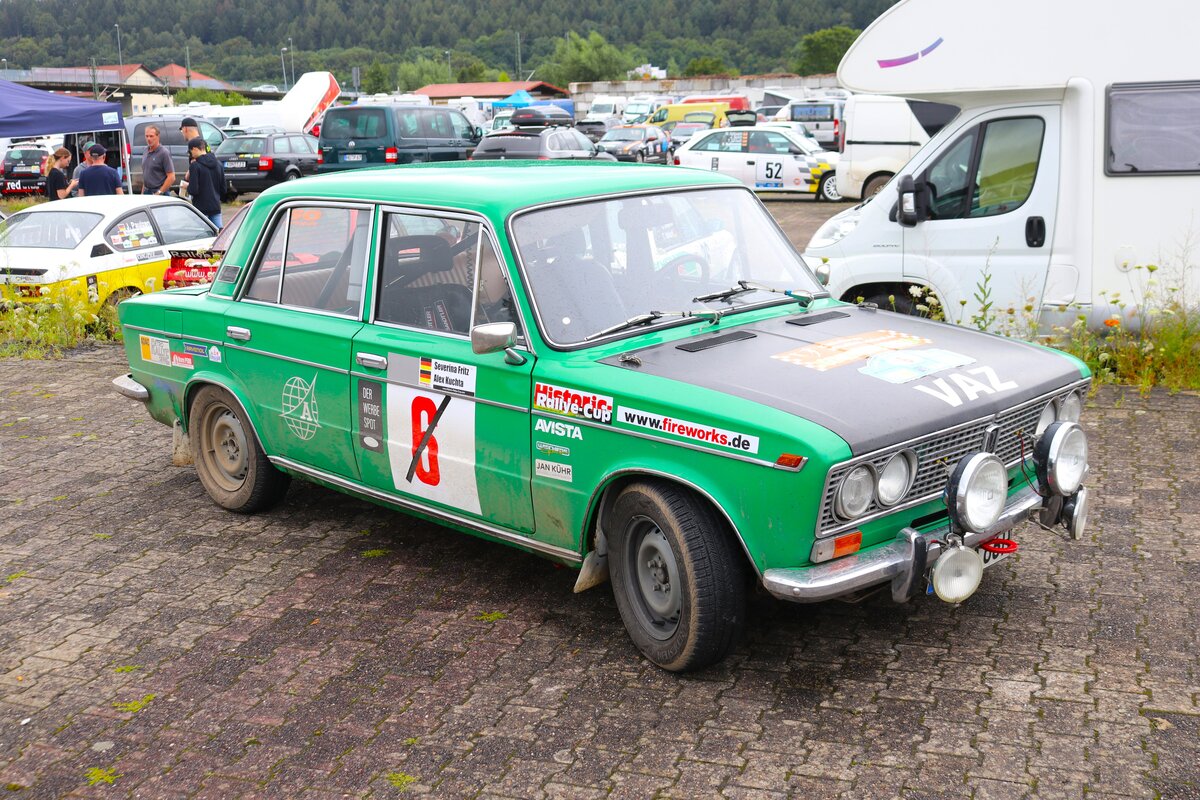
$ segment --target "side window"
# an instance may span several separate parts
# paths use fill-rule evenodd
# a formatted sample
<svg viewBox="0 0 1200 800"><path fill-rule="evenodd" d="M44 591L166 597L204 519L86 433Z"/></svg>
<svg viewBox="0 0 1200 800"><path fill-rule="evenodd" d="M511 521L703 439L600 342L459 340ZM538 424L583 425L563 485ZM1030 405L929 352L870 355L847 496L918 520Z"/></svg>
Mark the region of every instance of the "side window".
<svg viewBox="0 0 1200 800"><path fill-rule="evenodd" d="M305 137L297 136L295 137L290 137L291 147L293 152L301 154L311 154L315 152L314 144Z"/></svg>
<svg viewBox="0 0 1200 800"><path fill-rule="evenodd" d="M715 134L709 136L699 143L692 149L696 151L714 152L723 150L722 143L724 134Z"/></svg>
<svg viewBox="0 0 1200 800"><path fill-rule="evenodd" d="M474 135L474 129L465 116L455 110L447 112L451 128L453 132L453 138L460 139L471 139Z"/></svg>
<svg viewBox="0 0 1200 800"><path fill-rule="evenodd" d="M156 207L151 210L165 245L196 239L207 238L214 236L212 229L205 219L190 204L172 203L168 205Z"/></svg>
<svg viewBox="0 0 1200 800"><path fill-rule="evenodd" d="M479 245L479 223L423 215L390 213L386 215L382 240L375 320L421 329L466 335L470 330L473 300L473 289Z"/></svg>
<svg viewBox="0 0 1200 800"><path fill-rule="evenodd" d="M119 221L106 231L106 238L113 248L118 251L129 251L152 246L158 246L160 242L147 213L143 211L131 215Z"/></svg>
<svg viewBox="0 0 1200 800"><path fill-rule="evenodd" d="M930 219L947 219L961 217L968 194L971 181L970 167L974 152L979 129L973 128L955 143L929 167L925 174L925 183L930 193Z"/></svg>
<svg viewBox="0 0 1200 800"><path fill-rule="evenodd" d="M519 319L511 288L505 276L505 272L490 238L484 235L481 242L478 275L478 283L473 325L501 322L511 322L517 324L518 337L522 336Z"/></svg>
<svg viewBox="0 0 1200 800"><path fill-rule="evenodd" d="M547 139L547 146L552 151L559 152L571 149L564 134L558 133L553 133Z"/></svg>
<svg viewBox="0 0 1200 800"><path fill-rule="evenodd" d="M1159 173L1200 173L1200 93L1200 82L1156 84L1114 85L1109 88L1106 119L1107 149L1104 169L1108 175L1137 176Z"/></svg>
<svg viewBox="0 0 1200 800"><path fill-rule="evenodd" d="M274 154L290 154L292 151L291 145L289 137L274 137L273 142Z"/></svg>
<svg viewBox="0 0 1200 800"><path fill-rule="evenodd" d="M993 216L1010 212L1022 205L1030 195L1037 172L1045 125L1042 119L1032 117L991 122L986 126L975 180L976 186L969 213L971 217Z"/></svg>
<svg viewBox="0 0 1200 800"><path fill-rule="evenodd" d="M248 293L248 298L270 302L279 302L284 305L355 316L358 310L370 241L371 212L363 209L319 207L290 208L285 221L277 226L258 266L258 270ZM282 289L278 288L281 261L282 265Z"/></svg>
<svg viewBox="0 0 1200 800"><path fill-rule="evenodd" d="M773 132L768 132L764 134L769 148L768 152L776 154L785 154L789 153L790 142L784 135Z"/></svg>
<svg viewBox="0 0 1200 800"><path fill-rule="evenodd" d="M429 135L422 131L421 127L420 110L413 108L402 108L397 110L397 121L399 136L401 138L421 138Z"/></svg>
<svg viewBox="0 0 1200 800"><path fill-rule="evenodd" d="M423 110L425 119L428 126L427 137L439 139L449 139L454 138L454 132L448 111L431 109L429 110Z"/></svg>
<svg viewBox="0 0 1200 800"><path fill-rule="evenodd" d="M214 150L220 145L223 140L222 134L216 127L205 121L198 121L200 126L201 135L208 145L210 149Z"/></svg>
<svg viewBox="0 0 1200 800"><path fill-rule="evenodd" d="M573 137L574 143L574 149L586 152L590 152L595 149L594 145L588 137L576 129L572 128L568 133Z"/></svg>

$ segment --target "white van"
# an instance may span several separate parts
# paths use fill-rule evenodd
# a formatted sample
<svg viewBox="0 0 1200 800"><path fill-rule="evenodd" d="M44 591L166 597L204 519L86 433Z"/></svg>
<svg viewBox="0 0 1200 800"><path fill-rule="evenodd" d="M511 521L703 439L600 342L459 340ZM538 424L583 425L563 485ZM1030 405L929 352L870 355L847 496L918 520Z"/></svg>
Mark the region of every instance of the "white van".
<svg viewBox="0 0 1200 800"><path fill-rule="evenodd" d="M675 98L667 95L635 95L627 99L622 118L625 123L632 123L640 117L648 117L661 107L675 102Z"/></svg>
<svg viewBox="0 0 1200 800"><path fill-rule="evenodd" d="M791 100L776 113L774 121L802 122L825 150L837 150L846 98L837 94L811 98Z"/></svg>
<svg viewBox="0 0 1200 800"><path fill-rule="evenodd" d="M876 194L909 160L923 145L957 114L959 109L952 105L880 95L857 94L849 97L843 111L843 123L839 139L841 158L838 171L839 190L844 199L858 199Z"/></svg>
<svg viewBox="0 0 1200 800"><path fill-rule="evenodd" d="M621 117L627 98L616 96L597 95L592 101L588 109L585 119L589 121L594 120L602 120L612 117Z"/></svg>
<svg viewBox="0 0 1200 800"><path fill-rule="evenodd" d="M1192 55L1194 5L1184 0L1147 0L1138 7L1138 19L1161 21L1155 25L1114 25L1130 8L1116 0L1096 0L1083 14L1077 4L1021 0L981 0L965 15L960 0L902 0L869 26L847 52L838 70L839 81L854 92L883 93L956 104L963 110L916 154L901 174L872 199L829 220L813 237L804 254L810 264L828 261L831 291L839 298L905 301L909 286L930 286L952 317L970 320L986 291L993 310L1033 308L1042 327L1072 322L1082 312L1097 327L1128 302L1139 303L1147 271L1136 266L1157 264L1156 280L1164 287L1190 288L1192 303L1200 280L1200 80Z"/></svg>

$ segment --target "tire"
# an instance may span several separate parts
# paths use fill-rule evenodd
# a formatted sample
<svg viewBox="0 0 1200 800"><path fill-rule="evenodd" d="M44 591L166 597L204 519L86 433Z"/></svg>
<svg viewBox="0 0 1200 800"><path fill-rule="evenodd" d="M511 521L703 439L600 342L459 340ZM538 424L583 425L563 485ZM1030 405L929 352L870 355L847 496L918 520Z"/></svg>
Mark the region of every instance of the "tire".
<svg viewBox="0 0 1200 800"><path fill-rule="evenodd" d="M836 175L834 172L827 172L820 180L817 192L817 199L832 202L840 202L842 198L837 186Z"/></svg>
<svg viewBox="0 0 1200 800"><path fill-rule="evenodd" d="M642 152L638 152L635 156L635 161L638 163L644 163L645 159L645 154Z"/></svg>
<svg viewBox="0 0 1200 800"><path fill-rule="evenodd" d="M302 176L296 172L287 172L285 179L287 181L293 181L297 180Z"/></svg>
<svg viewBox="0 0 1200 800"><path fill-rule="evenodd" d="M609 556L614 596L625 627L635 645L651 661L665 670L678 672L699 669L722 660L736 644L746 616L746 564L733 539L713 510L690 493L664 483L633 483L620 492L613 506Z"/></svg>
<svg viewBox="0 0 1200 800"><path fill-rule="evenodd" d="M908 293L907 287L898 287L894 293L878 292L864 298L863 303L874 303L879 309L907 315L916 315L916 309L911 297Z"/></svg>
<svg viewBox="0 0 1200 800"><path fill-rule="evenodd" d="M106 297L105 304L114 308L125 300L143 294L140 290L134 287L123 287L115 290Z"/></svg>
<svg viewBox="0 0 1200 800"><path fill-rule="evenodd" d="M249 514L269 508L282 498L290 483L290 477L274 468L267 459L252 430L243 420L241 408L225 390L209 384L200 389L191 403L189 417L189 429L197 475L209 496L221 507L237 513Z"/></svg>
<svg viewBox="0 0 1200 800"><path fill-rule="evenodd" d="M872 177L864 184L862 194L862 199L867 199L879 193L892 177L889 173L888 175L877 175Z"/></svg>

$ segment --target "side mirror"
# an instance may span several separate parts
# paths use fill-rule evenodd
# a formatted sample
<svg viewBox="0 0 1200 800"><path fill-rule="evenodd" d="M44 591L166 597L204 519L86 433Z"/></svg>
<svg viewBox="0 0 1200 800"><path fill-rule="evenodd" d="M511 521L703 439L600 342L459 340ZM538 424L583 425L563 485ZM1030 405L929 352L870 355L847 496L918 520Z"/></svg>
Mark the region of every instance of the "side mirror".
<svg viewBox="0 0 1200 800"><path fill-rule="evenodd" d="M831 271L828 262L822 262L815 270L815 275L820 285L827 287L831 278Z"/></svg>
<svg viewBox="0 0 1200 800"><path fill-rule="evenodd" d="M897 220L902 227L915 227L921 220L919 200L913 177L907 174L900 177L898 184L898 201Z"/></svg>
<svg viewBox="0 0 1200 800"><path fill-rule="evenodd" d="M511 322L480 324L471 330L471 343L473 354L483 354L504 351L506 364L518 365L525 363L525 357L512 348L516 343L516 325Z"/></svg>
<svg viewBox="0 0 1200 800"><path fill-rule="evenodd" d="M483 129L477 125L473 130L473 136L475 141L481 140L483 136Z"/></svg>

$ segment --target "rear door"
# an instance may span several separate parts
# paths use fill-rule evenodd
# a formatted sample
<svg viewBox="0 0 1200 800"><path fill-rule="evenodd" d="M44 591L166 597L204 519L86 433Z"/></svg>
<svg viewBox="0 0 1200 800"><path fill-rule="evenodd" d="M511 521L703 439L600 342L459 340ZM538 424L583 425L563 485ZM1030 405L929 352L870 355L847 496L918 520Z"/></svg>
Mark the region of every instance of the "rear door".
<svg viewBox="0 0 1200 800"><path fill-rule="evenodd" d="M1060 119L1058 106L1032 106L1022 109L1007 108L983 114L963 126L956 137L921 169L919 182L929 188L930 218L911 228L903 228L903 266L905 279L938 287L948 308L961 308L966 321L977 315L999 315L993 322L1016 321L1016 309L1039 304L1045 284L1053 238L1058 192Z"/></svg>
<svg viewBox="0 0 1200 800"><path fill-rule="evenodd" d="M746 135L743 131L729 130L721 130L708 134L697 144L679 153L681 165L707 169L734 177L749 186L753 186L753 173L746 154Z"/></svg>
<svg viewBox="0 0 1200 800"><path fill-rule="evenodd" d="M428 142L429 161L450 161L467 159L474 148L473 128L462 114L452 109L420 109L424 133Z"/></svg>
<svg viewBox="0 0 1200 800"><path fill-rule="evenodd" d="M306 136L290 136L292 150L296 159L296 163L302 175L307 175L315 173L317 165L316 140Z"/></svg>

